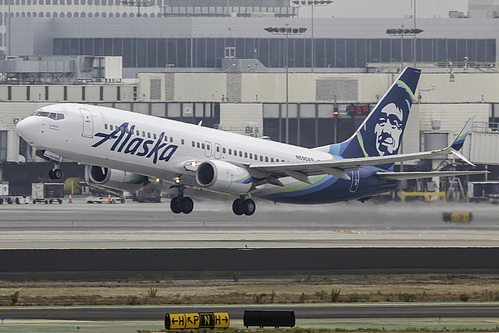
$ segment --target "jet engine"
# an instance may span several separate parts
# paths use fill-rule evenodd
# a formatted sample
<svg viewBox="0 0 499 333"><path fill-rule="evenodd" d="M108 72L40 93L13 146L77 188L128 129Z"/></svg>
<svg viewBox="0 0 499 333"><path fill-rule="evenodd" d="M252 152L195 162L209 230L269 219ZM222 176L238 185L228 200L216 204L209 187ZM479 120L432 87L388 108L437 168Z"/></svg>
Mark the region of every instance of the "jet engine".
<svg viewBox="0 0 499 333"><path fill-rule="evenodd" d="M86 182L90 184L94 183L100 185L116 189L128 191L133 191L137 190L144 185L148 181L148 177L115 169L109 169L104 167L87 165L86 167L85 174Z"/></svg>
<svg viewBox="0 0 499 333"><path fill-rule="evenodd" d="M235 165L227 162L216 160L212 160L201 163L198 167L196 173L196 180L199 186L211 189L213 190L227 192L235 194L246 194L252 187L253 180L247 169Z"/></svg>

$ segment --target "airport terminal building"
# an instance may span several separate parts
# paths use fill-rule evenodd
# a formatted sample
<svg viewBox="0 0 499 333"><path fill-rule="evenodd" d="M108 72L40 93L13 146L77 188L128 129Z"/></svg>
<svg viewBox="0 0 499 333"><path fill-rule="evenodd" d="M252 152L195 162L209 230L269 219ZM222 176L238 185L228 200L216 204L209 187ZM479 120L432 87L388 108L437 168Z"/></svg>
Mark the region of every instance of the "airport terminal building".
<svg viewBox="0 0 499 333"><path fill-rule="evenodd" d="M423 69L413 113L404 143L404 152L432 149L448 143L472 114L476 114L474 132L464 152L472 161L493 171L489 179L498 178L499 153L495 150L499 139L497 132L499 96L496 91L499 84L497 64L499 35L492 5L485 9L480 0L470 0L469 13L450 12L448 18L417 18L416 23L421 32L416 35L387 33L387 29L414 28L414 18L313 18L300 15L300 9L287 0L221 1L130 1L127 6L118 0L15 0L0 0L1 50L5 50L6 60L0 62L0 160L7 162L39 161L13 131L16 120L32 113L37 107L60 102L77 102L98 104L195 123L202 120L205 126L283 141L288 130L290 143L308 147L318 146L347 139L362 121L393 81L402 66L415 65ZM287 25L294 30L287 33L272 33L270 27L282 28ZM425 170L438 168L442 161L431 161L424 165ZM286 117L290 127L285 129Z"/></svg>

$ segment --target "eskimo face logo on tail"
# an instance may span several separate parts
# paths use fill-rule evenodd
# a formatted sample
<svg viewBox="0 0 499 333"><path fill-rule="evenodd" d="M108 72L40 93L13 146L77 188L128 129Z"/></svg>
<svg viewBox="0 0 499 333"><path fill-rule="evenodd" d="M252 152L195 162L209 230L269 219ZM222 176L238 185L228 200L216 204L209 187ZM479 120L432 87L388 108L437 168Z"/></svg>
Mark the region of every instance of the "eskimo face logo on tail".
<svg viewBox="0 0 499 333"><path fill-rule="evenodd" d="M395 154L400 146L400 141L403 129L404 112L393 103L390 103L383 108L377 123L376 124L374 130L376 138L376 146L379 156Z"/></svg>
<svg viewBox="0 0 499 333"><path fill-rule="evenodd" d="M94 136L103 138L101 140L93 144L92 147L95 148L100 146L109 141L113 143L109 150L148 158L152 158L153 163L156 164L158 160L168 162L179 146L171 144L170 145L163 141L165 132L161 133L156 141L139 137L132 138L135 129L135 125L132 125L128 130L129 123L125 122L113 131L109 133L96 133Z"/></svg>
<svg viewBox="0 0 499 333"><path fill-rule="evenodd" d="M364 156L380 156L393 155L398 153L401 143L404 130L409 116L409 112L412 104L412 96L405 84L397 82L372 113L364 126L359 131L359 137L362 138L362 144L364 148Z"/></svg>

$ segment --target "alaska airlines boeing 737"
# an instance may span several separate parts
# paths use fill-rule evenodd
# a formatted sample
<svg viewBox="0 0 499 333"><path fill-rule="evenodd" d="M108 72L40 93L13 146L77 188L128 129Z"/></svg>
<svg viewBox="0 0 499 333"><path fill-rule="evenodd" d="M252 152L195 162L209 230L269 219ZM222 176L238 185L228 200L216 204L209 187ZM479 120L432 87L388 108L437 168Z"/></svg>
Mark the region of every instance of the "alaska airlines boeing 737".
<svg viewBox="0 0 499 333"><path fill-rule="evenodd" d="M397 180L463 174L467 172L393 172L394 163L452 153L472 165L459 152L471 127L473 117L469 120L454 142L446 148L418 153L398 154L420 74L418 69L406 68L353 135L344 142L310 149L236 134L166 119L104 107L78 104L59 104L43 107L17 124L17 132L36 150L37 155L54 162L54 167L50 172L50 178L61 178L62 172L59 167L62 158L90 165L89 177L92 182L119 189L138 188L152 177L171 183L177 190L177 195L171 199L170 207L173 213L191 213L194 205L192 199L184 195L184 187L202 188L238 196L231 207L236 215L252 215L257 207L251 197L259 197L277 202L309 204L328 203L370 197L396 188Z"/></svg>

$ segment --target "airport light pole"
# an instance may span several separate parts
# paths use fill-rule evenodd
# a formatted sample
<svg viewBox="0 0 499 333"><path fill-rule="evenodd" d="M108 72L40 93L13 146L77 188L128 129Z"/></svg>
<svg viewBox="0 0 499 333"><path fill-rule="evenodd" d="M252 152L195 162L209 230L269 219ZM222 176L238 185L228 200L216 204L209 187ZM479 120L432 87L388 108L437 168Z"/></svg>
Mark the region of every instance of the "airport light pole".
<svg viewBox="0 0 499 333"><path fill-rule="evenodd" d="M297 28L293 28L289 27L289 23L285 22L285 27L272 27L264 28L264 30L270 33L281 35L285 35L285 58L286 80L285 88L286 102L286 118L285 126L286 124L285 137L285 143L289 143L289 94L288 90L289 84L289 68L288 64L289 60L288 53L288 35L291 34L297 35L302 34L308 29L303 27Z"/></svg>
<svg viewBox="0 0 499 333"><path fill-rule="evenodd" d="M411 29L407 28L403 28L406 26L402 23L401 28L397 29L388 29L387 28L386 33L391 36L400 36L401 38L401 52L400 50L401 56L401 67L400 72L402 72L404 67L403 52L403 37L406 36L414 36L424 31L424 30L419 29L415 28Z"/></svg>
<svg viewBox="0 0 499 333"><path fill-rule="evenodd" d="M314 36L314 7L317 6L325 6L330 4L334 2L331 0L293 0L292 3L299 6L310 6L311 8L311 72L314 72L315 52L314 53L315 48L314 41L315 43Z"/></svg>
<svg viewBox="0 0 499 333"><path fill-rule="evenodd" d="M416 55L417 57L416 50L417 46L416 39L417 34L416 33L412 35L414 35L413 42L413 46L414 52L413 56L414 68L416 68ZM413 11L414 9L413 16L413 29L416 29L416 0L413 0Z"/></svg>

